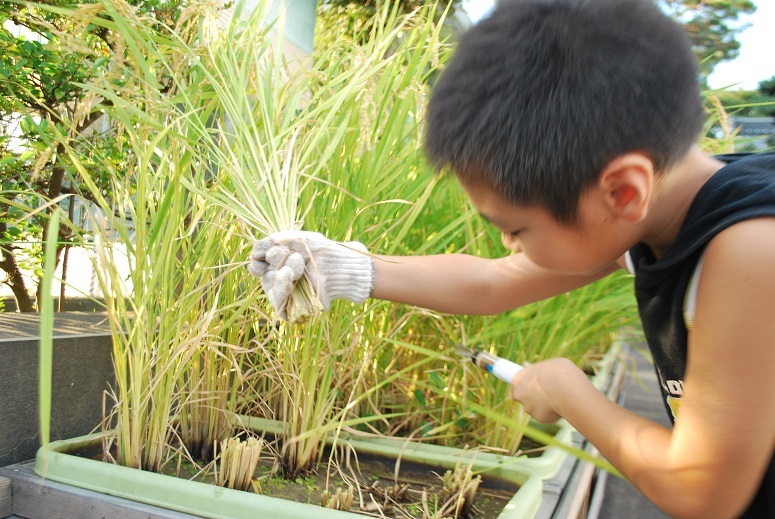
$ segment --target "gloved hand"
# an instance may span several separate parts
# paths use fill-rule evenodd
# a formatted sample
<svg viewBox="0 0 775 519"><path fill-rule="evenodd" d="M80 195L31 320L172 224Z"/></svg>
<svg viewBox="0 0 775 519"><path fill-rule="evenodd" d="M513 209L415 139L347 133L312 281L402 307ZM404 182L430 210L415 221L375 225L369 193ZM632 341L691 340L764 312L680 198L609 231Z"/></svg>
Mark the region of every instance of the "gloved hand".
<svg viewBox="0 0 775 519"><path fill-rule="evenodd" d="M366 302L373 288L374 269L373 261L364 245L358 242L335 242L318 233L303 231L283 231L271 235L256 242L249 258L248 271L261 279L262 286L271 303L281 318L288 319L288 303L296 284L302 276L306 275L324 310L328 310L333 299L345 299L358 303Z"/></svg>

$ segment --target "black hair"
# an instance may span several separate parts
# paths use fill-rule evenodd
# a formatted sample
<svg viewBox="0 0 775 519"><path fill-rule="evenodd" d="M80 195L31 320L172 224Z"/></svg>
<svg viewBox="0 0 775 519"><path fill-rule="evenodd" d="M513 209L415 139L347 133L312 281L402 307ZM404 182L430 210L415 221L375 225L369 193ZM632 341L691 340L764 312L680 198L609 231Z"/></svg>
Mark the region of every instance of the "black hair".
<svg viewBox="0 0 775 519"><path fill-rule="evenodd" d="M697 138L705 120L699 92L699 69L684 29L658 9L652 0L502 0L495 10L462 36L455 54L432 90L428 106L425 151L432 164L441 169L451 167L462 182L486 182L512 204L545 206L557 220L570 224L575 223L579 198L614 157L634 150L648 155L659 173L683 158Z"/></svg>

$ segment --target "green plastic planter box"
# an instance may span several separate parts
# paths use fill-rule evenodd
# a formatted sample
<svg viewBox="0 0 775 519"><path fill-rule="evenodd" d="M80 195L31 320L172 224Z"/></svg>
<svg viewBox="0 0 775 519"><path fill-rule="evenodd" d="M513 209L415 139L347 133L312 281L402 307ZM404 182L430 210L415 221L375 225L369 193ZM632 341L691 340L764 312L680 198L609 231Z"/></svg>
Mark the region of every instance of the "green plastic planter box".
<svg viewBox="0 0 775 519"><path fill-rule="evenodd" d="M608 351L596 364L595 369L595 373L590 380L595 387L602 392L607 393L613 377L615 365L619 359L623 348L620 340L615 340Z"/></svg>
<svg viewBox="0 0 775 519"><path fill-rule="evenodd" d="M428 459L452 457L457 460L461 458L467 462L473 461L474 470L488 468L488 474L492 474L498 477L504 477L512 471L528 472L544 480L552 479L559 471L564 461L570 454L562 448L555 446L548 447L539 455L534 457L505 455L487 452L470 451L463 451L457 448L411 442L399 438L383 437L376 437L362 440L358 440L358 444L363 446L364 451L372 454L385 455L391 452L400 452L403 459L421 462L421 459L415 459L415 456ZM532 426L551 431L554 439L570 446L574 429L563 421L554 426L548 427L533 423Z"/></svg>
<svg viewBox="0 0 775 519"><path fill-rule="evenodd" d="M39 476L78 487L147 504L208 518L223 519L252 519L256 517L271 517L275 519L297 519L313 517L317 519L338 519L364 517L359 514L328 509L319 506L250 493L97 461L68 454L101 445L102 434L93 434L73 439L54 442L45 449L41 448L36 457L35 471ZM518 484L519 488L497 519L533 519L540 507L543 489L542 480L530 471L519 467L517 463L492 466L489 460L477 456L474 464L475 470L493 468L488 476ZM428 449L429 445L413 444L411 449L381 441L345 439L359 452L398 457L445 469L454 468L461 455L470 454L459 449Z"/></svg>
<svg viewBox="0 0 775 519"><path fill-rule="evenodd" d="M285 519L315 517L325 519L364 517L359 514L328 509L314 505L254 494L83 458L69 453L101 445L102 435L95 434L54 442L37 453L35 471L39 476L77 487L160 507L209 518L236 519L270 516L274 519ZM473 462L474 471L485 470L487 476L519 485L519 489L497 519L533 519L539 510L547 488L563 484L558 474L571 456L565 449L551 445L537 457L511 456L432 445L398 438L378 437L363 437L342 433L338 440L347 442L360 453L391 457L428 465L441 469L453 469L460 459L465 463ZM617 344L600 362L593 384L604 392L612 382L611 370L619 349ZM253 417L238 416L233 419L245 428L275 434L282 432L282 423ZM575 446L577 433L568 423L561 421L545 429L560 443Z"/></svg>
<svg viewBox="0 0 775 519"><path fill-rule="evenodd" d="M371 454L394 457L399 452L402 459L422 463L433 462L447 469L453 468L459 458L467 462L474 460L474 470L487 469L489 474L499 478L508 476L511 471L533 474L543 480L548 480L556 476L562 465L570 454L559 446L548 446L540 455L533 457L504 455L486 452L467 451L457 448L428 444L395 437L364 437L342 432L339 437L357 446L357 451ZM234 424L246 429L266 432L276 435L282 434L282 422L239 415L234 418ZM530 423L534 427L539 428L552 435L558 442L571 446L575 429L562 419L553 425Z"/></svg>

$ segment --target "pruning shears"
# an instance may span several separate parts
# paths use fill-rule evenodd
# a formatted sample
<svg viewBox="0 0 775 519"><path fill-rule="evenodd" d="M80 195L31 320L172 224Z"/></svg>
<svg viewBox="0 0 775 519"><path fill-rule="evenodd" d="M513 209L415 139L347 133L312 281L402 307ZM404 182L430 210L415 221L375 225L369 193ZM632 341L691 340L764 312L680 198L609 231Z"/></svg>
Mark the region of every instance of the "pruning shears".
<svg viewBox="0 0 775 519"><path fill-rule="evenodd" d="M471 350L462 344L458 344L455 348L458 355L465 360L469 360L476 366L489 372L499 379L508 383L510 383L516 373L522 369L522 366L513 362L482 350Z"/></svg>

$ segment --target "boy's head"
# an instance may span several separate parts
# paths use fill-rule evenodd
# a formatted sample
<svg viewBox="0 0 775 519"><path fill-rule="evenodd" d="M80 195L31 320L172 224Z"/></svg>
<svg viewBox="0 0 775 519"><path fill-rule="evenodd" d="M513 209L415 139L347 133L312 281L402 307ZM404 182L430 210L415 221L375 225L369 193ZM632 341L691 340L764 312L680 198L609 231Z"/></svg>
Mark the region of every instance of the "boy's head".
<svg viewBox="0 0 775 519"><path fill-rule="evenodd" d="M433 89L428 108L428 127L425 146L429 159L438 167L451 167L463 184L487 184L512 204L545 207L557 220L570 224L575 223L578 199L611 160L627 152L640 152L649 157L656 171L663 171L682 158L695 142L705 120L698 87L698 68L688 40L681 27L659 11L652 0L502 0L494 12L463 35L455 55Z"/></svg>

